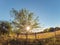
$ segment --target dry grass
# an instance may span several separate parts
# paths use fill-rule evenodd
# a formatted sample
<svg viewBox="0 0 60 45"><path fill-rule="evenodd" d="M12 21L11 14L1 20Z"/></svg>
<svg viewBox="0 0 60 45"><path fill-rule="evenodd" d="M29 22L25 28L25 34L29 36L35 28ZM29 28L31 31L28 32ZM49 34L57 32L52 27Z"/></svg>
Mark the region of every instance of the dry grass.
<svg viewBox="0 0 60 45"><path fill-rule="evenodd" d="M54 39L54 36L55 36L55 32L48 32L48 33L38 33L36 34L36 38L35 38L35 34L30 34L28 35L28 40L27 41L28 44L30 44L30 45L33 44L33 45L38 45L39 44L39 45L53 45L55 40L56 42L55 44L60 45L60 37L59 36L60 36L60 31L56 31L56 36L57 36L56 39ZM0 45L8 45L9 43L10 45L14 43L15 45L17 45L17 42L20 45L21 44L21 45L25 45L26 44L26 35L25 34L22 35L23 34L19 35L19 37L17 37L17 35L14 34L14 35L11 35L11 36L6 36L5 34L4 36L0 36ZM36 38L39 40L36 40ZM17 39L15 40L15 39ZM35 39L35 40L34 40ZM36 41L36 42L35 41ZM23 44L24 43L24 44ZM31 44L30 43L31 43Z"/></svg>
<svg viewBox="0 0 60 45"><path fill-rule="evenodd" d="M36 39L34 38L38 39L41 39L50 38L55 36L55 33L57 34L56 35L60 35L60 31L56 31L56 32L52 32L42 33L36 33L36 37L35 38L35 34L28 34L27 37L29 39ZM20 34L18 38L25 39L26 39L26 35L24 34ZM12 35L11 38L16 38L17 37L16 33L15 35Z"/></svg>

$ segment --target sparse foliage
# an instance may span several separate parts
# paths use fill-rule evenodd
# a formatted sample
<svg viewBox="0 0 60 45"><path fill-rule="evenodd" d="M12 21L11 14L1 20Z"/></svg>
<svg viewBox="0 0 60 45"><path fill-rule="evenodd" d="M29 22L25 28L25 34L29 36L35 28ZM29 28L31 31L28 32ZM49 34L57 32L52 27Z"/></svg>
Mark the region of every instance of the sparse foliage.
<svg viewBox="0 0 60 45"><path fill-rule="evenodd" d="M12 9L11 12L12 16L14 19L12 23L14 24L15 30L21 30L19 31L22 32L26 32L27 31L26 28L28 26L31 28L28 30L31 30L35 28L39 28L38 17L35 17L33 13L28 11L29 10L23 9L18 11L14 9ZM19 29L17 29L17 28L18 28Z"/></svg>

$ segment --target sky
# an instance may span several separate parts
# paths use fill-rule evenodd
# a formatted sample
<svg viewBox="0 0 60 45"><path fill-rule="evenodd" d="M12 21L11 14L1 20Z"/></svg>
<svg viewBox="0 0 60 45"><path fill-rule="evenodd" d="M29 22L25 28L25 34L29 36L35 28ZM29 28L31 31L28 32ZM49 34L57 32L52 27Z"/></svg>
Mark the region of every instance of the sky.
<svg viewBox="0 0 60 45"><path fill-rule="evenodd" d="M6 21L10 21L11 19L10 15L10 11L13 7L14 8L17 10L22 10L20 9L25 8L31 12L32 12L37 16L39 16L39 21L42 27L46 28L51 27L58 27L56 26L60 27L60 0L0 0L0 20Z"/></svg>

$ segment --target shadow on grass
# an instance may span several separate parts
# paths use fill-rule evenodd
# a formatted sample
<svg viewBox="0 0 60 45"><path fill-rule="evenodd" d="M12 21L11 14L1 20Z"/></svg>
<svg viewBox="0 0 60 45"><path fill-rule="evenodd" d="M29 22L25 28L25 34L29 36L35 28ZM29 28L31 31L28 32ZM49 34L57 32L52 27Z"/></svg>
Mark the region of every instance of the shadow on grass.
<svg viewBox="0 0 60 45"><path fill-rule="evenodd" d="M12 40L6 41L1 45L43 45L41 41L39 41L33 40L32 42L28 40L28 41L25 40L13 39Z"/></svg>

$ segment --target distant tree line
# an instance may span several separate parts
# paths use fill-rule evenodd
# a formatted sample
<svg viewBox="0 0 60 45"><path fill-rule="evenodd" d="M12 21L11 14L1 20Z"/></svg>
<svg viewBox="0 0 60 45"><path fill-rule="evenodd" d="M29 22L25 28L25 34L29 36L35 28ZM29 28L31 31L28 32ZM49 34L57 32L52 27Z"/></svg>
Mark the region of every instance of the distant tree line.
<svg viewBox="0 0 60 45"><path fill-rule="evenodd" d="M60 30L60 27L57 27L53 28L55 27L52 27L44 29L43 33L44 32L52 32Z"/></svg>

